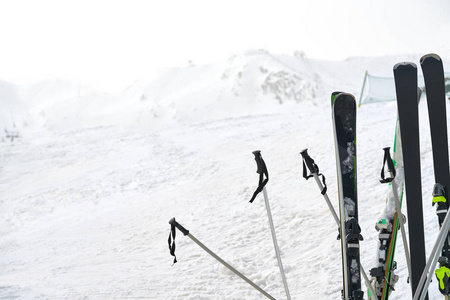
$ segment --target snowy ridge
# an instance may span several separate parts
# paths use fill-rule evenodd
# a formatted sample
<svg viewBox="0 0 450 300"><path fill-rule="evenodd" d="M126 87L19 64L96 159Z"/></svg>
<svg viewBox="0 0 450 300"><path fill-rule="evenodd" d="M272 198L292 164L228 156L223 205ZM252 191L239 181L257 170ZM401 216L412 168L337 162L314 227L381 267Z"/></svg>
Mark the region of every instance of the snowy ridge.
<svg viewBox="0 0 450 300"><path fill-rule="evenodd" d="M276 231L292 299L340 299L342 285L340 244L336 239L338 229L315 183L302 178L300 150L306 148L327 178L328 195L337 209L336 172L329 97L333 90L344 90L358 95L367 65L391 73L394 62L411 58L356 58L341 62L312 61L299 53L293 56L272 54L265 51L251 51L211 65L182 67L168 70L152 81L137 81L120 93L104 93L80 85L54 80L31 86L0 85L0 96L11 109L22 137L13 143L6 141L0 145L0 283L0 299L264 299L255 290L223 268L188 238L177 234L177 264L173 265L168 249L169 219L174 217L199 240L276 298L284 299L284 290L273 249L262 194L251 204L247 203L257 185L258 176L252 150L261 150L271 177L267 187ZM361 243L361 262L367 271L373 266L378 240L374 226L385 205L387 187L378 183L384 147L392 145L396 118L396 103L365 105L358 110L358 185L360 225L364 239ZM438 232L435 210L431 205L431 194L434 180L426 103L419 104L420 118L425 233L427 249L431 249ZM399 280L391 300L411 298L401 240L396 249ZM430 290L430 299L441 299L433 280Z"/></svg>

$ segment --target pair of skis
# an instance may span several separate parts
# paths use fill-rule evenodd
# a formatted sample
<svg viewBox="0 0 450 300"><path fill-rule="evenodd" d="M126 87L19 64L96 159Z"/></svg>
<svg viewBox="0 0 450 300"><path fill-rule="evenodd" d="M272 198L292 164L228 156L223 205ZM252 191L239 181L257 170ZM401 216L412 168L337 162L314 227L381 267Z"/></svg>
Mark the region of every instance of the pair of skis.
<svg viewBox="0 0 450 300"><path fill-rule="evenodd" d="M419 127L418 108L417 101L420 96L420 90L417 83L417 66L412 63L399 63L394 66L394 76L396 88L398 113L398 120L396 138L401 137L401 143L396 139L395 145L400 145L403 149L402 153L405 191L408 206L409 232L409 239L411 252L409 269L411 286L414 299L428 299L427 291L431 278L428 273L439 259L440 267L435 271L440 292L447 298L450 291L449 281L450 273L450 247L448 229L450 222L445 223L448 207L448 187L450 183L445 96L444 72L441 58L435 54L429 54L422 57L420 61L425 80L433 153L435 177L436 184L433 190L433 205L437 204L437 212L439 225L445 232L441 232L430 257L426 265L423 216L420 158ZM397 226L393 225L389 235L390 241L387 245L387 252L384 260L380 259L381 264L384 268L385 274L383 279L380 275L377 281L382 292L377 294L373 299L388 299L397 278L393 273L395 267L394 256ZM380 230L381 254L384 240L382 236L385 232ZM398 215L394 219L394 224L398 219ZM443 252L438 259L439 251ZM401 165L395 167L401 170ZM394 149L394 158L396 153Z"/></svg>
<svg viewBox="0 0 450 300"><path fill-rule="evenodd" d="M442 251L439 259L440 267L435 273L438 280L439 291L448 299L449 289L448 279L450 275L449 265L450 251L448 232L441 232L443 239L437 241L432 253L426 265L424 235L420 162L419 128L418 107L416 102L417 90L417 66L412 63L400 63L394 66L394 74L397 96L397 101L402 139L405 174L405 184L408 209L408 217L411 221L409 225L409 235L411 250L411 285L414 299L428 299L427 290L431 278L428 274L430 268L434 268L437 258L438 252ZM447 198L450 181L445 94L444 72L441 58L435 54L427 54L420 59L420 63L424 76L432 143L435 179L436 184L433 193L433 204L437 202L437 211L439 226L444 228L444 223L448 208Z"/></svg>

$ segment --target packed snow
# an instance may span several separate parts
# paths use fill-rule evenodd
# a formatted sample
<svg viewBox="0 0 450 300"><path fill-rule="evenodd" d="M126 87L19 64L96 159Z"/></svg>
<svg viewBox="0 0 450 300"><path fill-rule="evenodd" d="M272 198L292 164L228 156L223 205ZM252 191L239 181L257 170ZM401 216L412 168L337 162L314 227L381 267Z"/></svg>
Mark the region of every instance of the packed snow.
<svg viewBox="0 0 450 300"><path fill-rule="evenodd" d="M352 58L342 61L323 61L309 59L299 52L293 55L276 54L256 49L207 65L189 65L166 70L151 80L138 80L120 93L108 93L61 79L52 79L25 86L0 81L0 124L8 131L18 131L19 138L7 139L4 135L0 148L0 299L262 299L266 298L216 261L190 239L177 232L176 265L168 250L169 220L173 217L195 237L276 299L286 299L273 246L262 193L251 205L249 201L257 186L258 176L252 151L260 149L270 175L267 187L276 233L292 299L340 299L342 286L341 252L337 226L315 182L303 179L300 151L306 148L326 178L328 194L334 206L338 208L335 158L330 106L331 91L342 90L359 97L365 70L380 76L392 76L392 66L399 61L419 62L420 54L390 57ZM366 271L377 265L378 233L374 226L384 209L388 187L379 183L384 147L393 145L396 116L396 102L388 102L360 106L357 119L358 211L364 241L360 241L362 265ZM438 233L437 217L431 203L434 180L426 101L420 101L420 128L424 217L427 254L431 251ZM398 239L396 252L399 280L391 299L411 299L402 241ZM442 299L434 279L429 290L430 299Z"/></svg>

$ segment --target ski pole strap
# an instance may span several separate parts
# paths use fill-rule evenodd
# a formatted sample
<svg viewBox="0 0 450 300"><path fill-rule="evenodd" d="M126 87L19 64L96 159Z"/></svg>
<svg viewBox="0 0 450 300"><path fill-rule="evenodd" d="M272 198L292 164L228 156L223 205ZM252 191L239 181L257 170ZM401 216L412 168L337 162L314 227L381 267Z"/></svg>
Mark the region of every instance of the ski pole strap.
<svg viewBox="0 0 450 300"><path fill-rule="evenodd" d="M172 223L171 225L171 231L169 234L168 242L170 254L175 257L174 258L173 264L177 263L177 261L175 253L176 245L175 243L176 233L175 227ZM175 219L173 217L173 219L171 221ZM170 224L170 221L169 222Z"/></svg>
<svg viewBox="0 0 450 300"><path fill-rule="evenodd" d="M303 162L303 177L307 180L312 177L314 177L314 174L317 174L317 176L322 176L322 182L324 187L320 194L325 195L326 191L327 193L326 179L324 175L320 173L319 172L319 168L312 158L311 158L307 152L308 149L305 149L300 152L301 156L302 154ZM307 169L311 172L308 175Z"/></svg>
<svg viewBox="0 0 450 300"><path fill-rule="evenodd" d="M257 195L261 192L269 180L269 177L267 169L264 161L262 158L260 149L252 152L255 156L255 160L257 164L257 172L260 176L259 177L259 181L258 186L249 202L252 203L255 199ZM266 177L265 179L263 178Z"/></svg>
<svg viewBox="0 0 450 300"><path fill-rule="evenodd" d="M189 230L186 229L177 222L176 222L175 218L172 218L169 222L169 223L171 226L171 231L169 234L168 242L170 253L173 257L174 255L174 260L173 262L174 264L178 262L177 261L175 253L176 246L175 242L176 234L176 228L178 228L184 235L188 235L189 234Z"/></svg>
<svg viewBox="0 0 450 300"><path fill-rule="evenodd" d="M390 155L390 147L385 147L384 149L383 147L384 153L383 166L381 170L381 178L383 178L379 181L382 183L386 183L390 182L395 178L396 174L396 173L393 161ZM387 171L391 173L391 177L385 177L385 168L387 165Z"/></svg>

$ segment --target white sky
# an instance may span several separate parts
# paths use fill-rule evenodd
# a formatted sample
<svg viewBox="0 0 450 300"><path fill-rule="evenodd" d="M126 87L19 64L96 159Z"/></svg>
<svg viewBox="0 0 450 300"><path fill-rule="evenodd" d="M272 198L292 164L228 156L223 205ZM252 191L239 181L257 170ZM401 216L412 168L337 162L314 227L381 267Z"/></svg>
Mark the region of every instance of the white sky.
<svg viewBox="0 0 450 300"><path fill-rule="evenodd" d="M372 56L408 53L423 54L433 52L450 57L450 0L331 0L261 1L231 0L224 1L178 0L125 0L121 1L77 0L41 1L0 0L0 80L16 82L28 82L44 78L63 77L93 83L123 83L147 76L162 67L178 65L185 66L189 60L198 63L227 58L234 53L239 54L248 49L266 49L272 52L292 54L296 50L304 51L307 57L335 60L344 59L350 56Z"/></svg>

